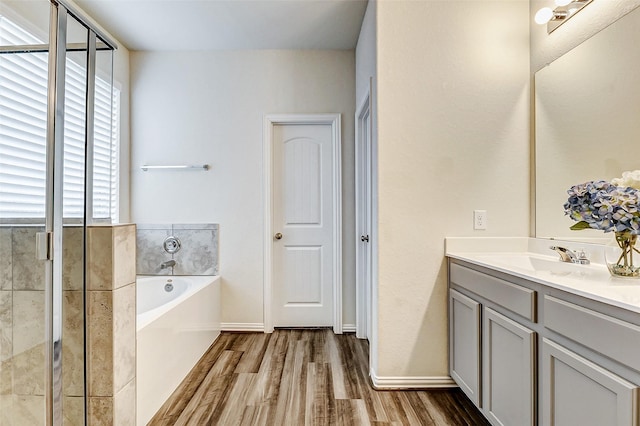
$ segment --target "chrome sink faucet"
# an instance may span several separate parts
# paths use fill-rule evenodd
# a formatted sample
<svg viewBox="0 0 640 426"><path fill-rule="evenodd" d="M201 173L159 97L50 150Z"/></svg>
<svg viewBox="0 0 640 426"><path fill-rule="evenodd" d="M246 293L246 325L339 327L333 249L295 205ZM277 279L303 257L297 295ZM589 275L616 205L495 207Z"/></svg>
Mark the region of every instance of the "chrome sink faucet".
<svg viewBox="0 0 640 426"><path fill-rule="evenodd" d="M165 269L170 267L174 267L176 263L176 261L172 259L165 262L164 262L160 265L160 269Z"/></svg>
<svg viewBox="0 0 640 426"><path fill-rule="evenodd" d="M560 256L560 260L563 262L579 264L585 264L583 265L591 264L589 260L586 253L582 250L577 253L567 248L558 246L551 246L550 249L556 251Z"/></svg>

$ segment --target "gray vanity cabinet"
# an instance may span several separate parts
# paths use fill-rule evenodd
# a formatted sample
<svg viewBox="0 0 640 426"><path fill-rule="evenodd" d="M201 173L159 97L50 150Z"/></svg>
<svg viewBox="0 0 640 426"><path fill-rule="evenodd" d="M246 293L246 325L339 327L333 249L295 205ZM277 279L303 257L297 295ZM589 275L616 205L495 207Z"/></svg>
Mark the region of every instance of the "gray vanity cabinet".
<svg viewBox="0 0 640 426"><path fill-rule="evenodd" d="M451 376L493 425L508 426L640 426L640 319L636 314L527 280L456 261L449 261L449 324L450 341L449 356Z"/></svg>
<svg viewBox="0 0 640 426"><path fill-rule="evenodd" d="M495 277L455 264L450 264L451 287L449 293L450 375L493 425L533 426L536 420L536 398L535 391L536 381L535 358L536 332L498 311L507 312L514 317L522 317L522 322L526 323L536 318L535 300L536 292Z"/></svg>
<svg viewBox="0 0 640 426"><path fill-rule="evenodd" d="M640 372L640 326L614 317L615 311L610 309L607 313L594 311L570 301L544 294L543 300L545 328L571 340L562 345L550 339L543 339L542 357L543 417L542 424L551 426L594 425L636 426L640 424L639 387L609 370L615 366L614 362ZM581 345L607 357L596 363L575 351L581 351ZM573 344L580 341L580 346Z"/></svg>
<svg viewBox="0 0 640 426"><path fill-rule="evenodd" d="M542 356L543 415L542 424L546 426L601 426L605 425L634 426L638 424L638 409L636 405L638 400L638 387L622 378L582 357L570 350L547 339L543 339Z"/></svg>
<svg viewBox="0 0 640 426"><path fill-rule="evenodd" d="M483 411L491 423L495 425L535 425L535 413L535 347L536 333L488 307L485 307L483 317L483 334L482 338L483 354L482 368L483 372Z"/></svg>
<svg viewBox="0 0 640 426"><path fill-rule="evenodd" d="M450 345L449 359L451 376L474 404L479 407L481 406L480 387L480 350L481 304L453 289L450 290L449 309L450 325L449 329Z"/></svg>

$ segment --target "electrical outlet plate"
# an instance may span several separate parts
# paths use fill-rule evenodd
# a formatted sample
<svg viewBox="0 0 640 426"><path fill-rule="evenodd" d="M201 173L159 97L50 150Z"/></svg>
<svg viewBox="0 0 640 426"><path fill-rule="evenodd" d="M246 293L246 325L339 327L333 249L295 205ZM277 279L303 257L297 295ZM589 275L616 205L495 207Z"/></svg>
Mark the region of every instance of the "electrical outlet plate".
<svg viewBox="0 0 640 426"><path fill-rule="evenodd" d="M487 211L485 210L474 210L474 229L477 230L486 230L487 228Z"/></svg>

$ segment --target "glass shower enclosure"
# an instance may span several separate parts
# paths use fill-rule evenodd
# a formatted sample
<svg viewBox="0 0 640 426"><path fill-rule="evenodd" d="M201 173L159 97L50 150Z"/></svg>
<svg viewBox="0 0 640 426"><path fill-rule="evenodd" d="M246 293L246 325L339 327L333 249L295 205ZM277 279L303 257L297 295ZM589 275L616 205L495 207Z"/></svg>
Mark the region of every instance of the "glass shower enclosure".
<svg viewBox="0 0 640 426"><path fill-rule="evenodd" d="M94 182L104 181L95 177L112 171L94 167L95 160L107 154L95 148L95 139L112 138L111 112L113 97L112 61L115 43L97 29L73 6L62 0L0 1L0 425L85 425L87 416L85 350L85 227L94 221L94 203L105 194ZM96 110L110 110L96 115Z"/></svg>

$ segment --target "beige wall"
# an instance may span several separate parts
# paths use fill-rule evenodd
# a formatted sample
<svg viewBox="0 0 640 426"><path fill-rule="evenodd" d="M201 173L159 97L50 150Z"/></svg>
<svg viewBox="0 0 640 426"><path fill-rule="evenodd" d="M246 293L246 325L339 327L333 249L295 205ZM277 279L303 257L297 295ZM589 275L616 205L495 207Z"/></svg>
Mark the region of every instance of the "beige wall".
<svg viewBox="0 0 640 426"><path fill-rule="evenodd" d="M373 367L378 378L392 376L438 378L447 376L446 264L444 257L444 237L449 236L527 236L529 215L529 49L529 4L525 1L385 1L378 1L377 26L379 195L379 288L378 361ZM473 231L472 214L474 209L488 210L488 227L487 231Z"/></svg>
<svg viewBox="0 0 640 426"><path fill-rule="evenodd" d="M136 52L131 55L132 105L132 219L138 223L220 223L220 267L223 308L223 323L260 327L263 322L263 173L262 167L263 115L277 113L342 113L343 221L343 324L355 324L354 252L355 248L354 215L354 159L355 51L266 51L162 52L158 53ZM140 166L146 164L211 164L211 170L204 172L141 172Z"/></svg>

